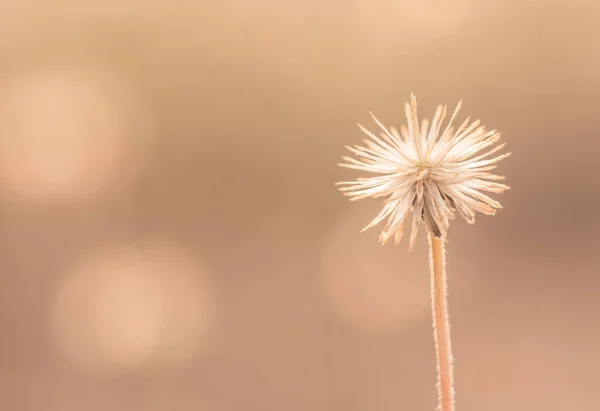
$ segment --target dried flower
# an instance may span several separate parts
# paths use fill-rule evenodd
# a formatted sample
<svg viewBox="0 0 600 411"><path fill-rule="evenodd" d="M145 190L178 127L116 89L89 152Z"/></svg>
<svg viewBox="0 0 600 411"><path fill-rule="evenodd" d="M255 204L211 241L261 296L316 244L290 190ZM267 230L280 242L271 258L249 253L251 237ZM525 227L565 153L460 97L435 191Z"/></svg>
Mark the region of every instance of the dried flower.
<svg viewBox="0 0 600 411"><path fill-rule="evenodd" d="M343 157L346 162L339 166L380 174L373 177L359 178L355 181L337 183L342 191L353 200L386 197L382 211L363 231L378 224L387 218L387 223L379 239L383 245L394 235L396 244L400 242L407 217L412 208L413 213L410 249L413 247L421 220L423 220L430 235L440 238L444 236L456 210L470 224L474 223L475 211L492 216L501 205L481 191L499 193L509 189L507 185L496 182L505 178L491 173L499 161L511 154L507 153L493 158L487 158L502 149L505 144L492 147L500 140L500 133L495 130L487 131L478 120L470 123L468 118L455 130L452 123L461 107L462 100L457 106L450 120L442 131L442 125L447 108L439 105L431 123L425 118L419 125L415 95L411 95L411 104L405 103L407 123L398 130L391 127L387 129L371 114L381 130L380 138L360 125L361 129L370 139L363 139L365 146L345 147L359 158Z"/></svg>

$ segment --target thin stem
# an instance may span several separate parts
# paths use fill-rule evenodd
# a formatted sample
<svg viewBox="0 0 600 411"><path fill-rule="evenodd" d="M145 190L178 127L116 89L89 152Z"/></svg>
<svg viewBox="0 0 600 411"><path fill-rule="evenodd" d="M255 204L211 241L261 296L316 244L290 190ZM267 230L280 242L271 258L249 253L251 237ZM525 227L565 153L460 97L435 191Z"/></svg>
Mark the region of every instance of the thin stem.
<svg viewBox="0 0 600 411"><path fill-rule="evenodd" d="M443 411L454 411L454 388L451 344L449 319L447 305L447 282L445 270L445 240L429 235L430 255L432 311L434 334L434 338L436 351L437 367L438 410Z"/></svg>

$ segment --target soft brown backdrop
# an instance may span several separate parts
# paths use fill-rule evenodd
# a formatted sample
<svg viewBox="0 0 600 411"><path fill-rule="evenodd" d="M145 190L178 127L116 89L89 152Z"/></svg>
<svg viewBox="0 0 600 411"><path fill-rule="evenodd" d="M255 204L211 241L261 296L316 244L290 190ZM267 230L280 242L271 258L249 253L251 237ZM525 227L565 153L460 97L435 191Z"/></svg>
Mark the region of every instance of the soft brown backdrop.
<svg viewBox="0 0 600 411"><path fill-rule="evenodd" d="M598 259L600 190L598 179L600 75L600 3L593 0L455 0L287 1L98 0L2 1L0 17L0 409L10 411L42 410L373 411L435 409L435 367L430 328L426 242L422 232L416 250L376 244L377 232L358 233L380 206L375 202L348 203L332 185L357 175L336 167L344 146L361 140L357 121L370 126L369 110L389 124L402 123L402 103L415 91L423 113L432 114L437 103L453 104L464 97L464 112L501 131L513 155L500 166L513 189L500 197L505 208L494 218L481 216L473 228L458 220L450 229L449 266L458 410L598 410L600 283Z"/></svg>

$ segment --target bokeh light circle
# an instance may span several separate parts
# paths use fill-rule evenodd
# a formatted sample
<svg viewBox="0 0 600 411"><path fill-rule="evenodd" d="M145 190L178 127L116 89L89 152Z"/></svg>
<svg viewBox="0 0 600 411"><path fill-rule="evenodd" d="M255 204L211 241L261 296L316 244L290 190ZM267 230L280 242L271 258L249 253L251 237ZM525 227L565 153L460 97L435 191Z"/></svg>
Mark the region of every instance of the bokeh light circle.
<svg viewBox="0 0 600 411"><path fill-rule="evenodd" d="M117 188L130 180L138 170L144 155L148 152L152 129L147 108L133 84L124 76L105 68L94 66L65 65L24 70L14 75L0 79L0 188L9 193L30 200L45 202L66 202L86 199L103 191Z"/></svg>
<svg viewBox="0 0 600 411"><path fill-rule="evenodd" d="M57 345L62 354L80 371L92 373L107 373L131 370L144 365L181 366L191 359L201 347L207 332L214 308L214 290L207 267L188 252L172 244L148 244L114 246L85 256L68 270L56 296L53 314L53 331Z"/></svg>

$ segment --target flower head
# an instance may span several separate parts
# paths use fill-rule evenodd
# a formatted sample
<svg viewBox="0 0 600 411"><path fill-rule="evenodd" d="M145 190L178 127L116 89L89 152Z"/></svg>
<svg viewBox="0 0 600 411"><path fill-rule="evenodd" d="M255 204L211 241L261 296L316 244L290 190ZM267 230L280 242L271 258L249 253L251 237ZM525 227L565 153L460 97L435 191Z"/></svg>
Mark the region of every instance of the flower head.
<svg viewBox="0 0 600 411"><path fill-rule="evenodd" d="M387 223L379 238L383 245L394 235L396 244L400 241L406 221L412 209L412 225L410 250L414 244L419 226L422 220L431 236L444 237L456 210L470 224L474 223L475 211L492 216L501 207L499 203L481 192L501 193L509 186L496 182L505 178L490 173L509 153L489 158L506 144L496 145L500 138L500 133L495 130L489 131L477 120L469 124L469 117L456 129L451 125L462 105L460 101L448 123L443 127L447 108L439 105L431 123L426 119L418 123L416 98L411 94L411 104L405 103L407 123L398 130L391 127L387 129L371 114L380 131L380 138L360 125L360 129L370 138L364 140L364 146L345 147L358 158L342 157L346 161L339 166L378 174L372 177L359 178L355 181L337 183L351 201L366 198L385 198L383 209L363 230L370 228L387 219Z"/></svg>

